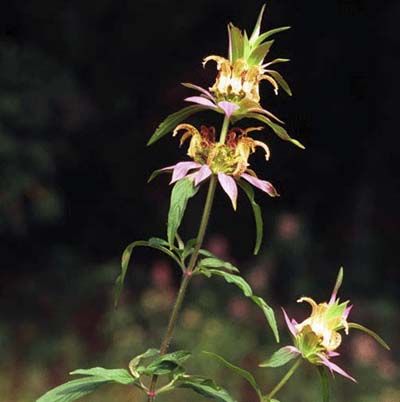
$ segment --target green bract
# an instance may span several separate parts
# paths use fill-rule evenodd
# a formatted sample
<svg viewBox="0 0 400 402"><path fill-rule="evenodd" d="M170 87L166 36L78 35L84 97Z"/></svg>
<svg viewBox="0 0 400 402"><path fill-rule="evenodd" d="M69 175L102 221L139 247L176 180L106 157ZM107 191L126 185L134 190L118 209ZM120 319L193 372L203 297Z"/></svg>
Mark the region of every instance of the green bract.
<svg viewBox="0 0 400 402"><path fill-rule="evenodd" d="M262 20L265 9L265 4L260 12L255 26L249 39L246 31L242 31L231 23L228 25L229 47L229 61L232 63L239 59L243 59L251 66L261 64L269 51L274 41L273 40L267 41L265 40L277 33L290 29L289 26L277 28L260 34Z"/></svg>

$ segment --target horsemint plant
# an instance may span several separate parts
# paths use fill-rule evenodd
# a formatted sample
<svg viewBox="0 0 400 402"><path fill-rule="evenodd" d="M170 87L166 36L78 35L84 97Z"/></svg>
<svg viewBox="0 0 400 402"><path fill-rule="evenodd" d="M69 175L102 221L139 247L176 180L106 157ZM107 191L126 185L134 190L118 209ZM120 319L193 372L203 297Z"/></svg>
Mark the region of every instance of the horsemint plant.
<svg viewBox="0 0 400 402"><path fill-rule="evenodd" d="M198 91L201 95L188 97L184 100L195 104L184 108L166 118L159 126L149 141L149 146L171 132L175 136L182 132L181 144L190 139L187 155L192 159L155 171L149 181L161 173L172 171L171 181L173 185L168 216L167 239L151 238L146 241L135 241L126 248L122 256L121 272L116 281L116 304L120 296L132 251L136 247L142 246L154 248L166 254L173 259L182 271L182 279L163 340L159 349L151 348L132 358L126 369L107 369L99 367L75 370L70 374L82 376L50 390L36 402L66 402L73 401L93 392L102 385L112 383L136 387L143 391L148 402L152 402L162 394L178 388L188 388L211 399L226 402L236 402L230 394L211 379L186 372L183 363L191 357L190 352L183 350L169 352L169 347L177 323L178 317L189 283L194 276L221 277L227 282L236 285L246 297L262 310L277 342L279 335L274 312L264 299L256 295L235 266L218 258L202 247L218 182L236 210L238 186L242 189L248 198L255 216L256 234L254 253L258 253L262 241L263 225L261 211L254 199L253 186L276 198L278 193L272 184L257 177L256 173L249 168L249 157L259 147L263 149L267 160L270 156L269 148L264 142L255 139L248 134L261 130L265 126L247 127L232 126L245 119L257 120L268 126L281 138L303 148L300 142L290 137L282 126L283 122L260 105L259 85L263 79L271 83L276 95L280 87L291 96L291 89L278 71L269 69L271 65L289 61L279 58L265 63L266 57L274 41L269 39L272 35L290 28L284 27L261 33L260 28L265 5L261 11L250 37L232 24L228 24L229 46L228 58L214 55L204 58L204 64L214 60L217 64L217 76L214 84L208 90L186 82L184 86ZM253 386L261 402L276 402L275 395L288 380L304 359L317 367L321 374L324 401L328 401L328 392L326 368L353 379L329 359L339 354L335 351L341 343L340 330L344 329L347 335L349 328L360 329L370 334L383 345L388 347L377 335L358 324L347 322L351 306L346 302L340 303L336 296L344 274L341 270L330 302L318 304L310 298L299 299L312 304L311 316L299 324L285 316L288 327L293 337L294 346L286 346L275 352L271 358L259 365L263 367L279 367L296 358L295 363L273 390L265 394L257 384L252 374L234 365L216 354L208 353L248 381ZM208 190L197 237L186 242L181 239L178 232L188 201L197 193L200 185L208 180ZM192 115L207 110L220 113L224 118L218 139L214 128L203 125L197 128L183 121ZM161 386L157 386L160 376L164 379Z"/></svg>

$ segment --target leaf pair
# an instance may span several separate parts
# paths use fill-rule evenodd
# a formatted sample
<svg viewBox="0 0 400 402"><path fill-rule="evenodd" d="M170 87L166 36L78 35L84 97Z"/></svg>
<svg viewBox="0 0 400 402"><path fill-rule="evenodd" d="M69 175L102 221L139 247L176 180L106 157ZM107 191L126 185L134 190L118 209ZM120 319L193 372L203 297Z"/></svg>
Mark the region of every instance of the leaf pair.
<svg viewBox="0 0 400 402"><path fill-rule="evenodd" d="M142 360L153 357L158 354L158 350L154 349L150 349L143 354L133 359L129 365L131 372L146 376L157 375L169 375L172 380L167 387L161 388L159 392L163 392L170 391L176 388L188 388L206 397L222 402L235 402L234 400L225 389L217 385L213 380L200 376L186 374L184 369L181 365L192 355L188 352L182 350L159 356L145 366L141 364Z"/></svg>

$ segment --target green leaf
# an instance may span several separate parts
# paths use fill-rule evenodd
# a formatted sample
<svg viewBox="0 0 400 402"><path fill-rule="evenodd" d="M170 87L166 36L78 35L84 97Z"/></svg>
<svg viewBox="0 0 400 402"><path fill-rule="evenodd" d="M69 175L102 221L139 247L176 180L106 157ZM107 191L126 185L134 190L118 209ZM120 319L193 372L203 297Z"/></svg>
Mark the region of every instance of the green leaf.
<svg viewBox="0 0 400 402"><path fill-rule="evenodd" d="M237 402L229 394L225 389L217 385L213 380L198 376L184 376L180 381L178 387L183 388L189 388L203 396L210 398L220 402Z"/></svg>
<svg viewBox="0 0 400 402"><path fill-rule="evenodd" d="M288 347L285 347L281 348L275 352L273 354L270 358L259 364L260 367L280 367L286 364L290 361L298 357L298 354L293 353Z"/></svg>
<svg viewBox="0 0 400 402"><path fill-rule="evenodd" d="M198 190L190 179L182 179L177 182L174 186L172 190L171 195L170 207L168 217L168 241L171 248L172 248L177 231L178 230L184 215L187 205L188 200L195 195Z"/></svg>
<svg viewBox="0 0 400 402"><path fill-rule="evenodd" d="M261 308L266 318L269 325L272 330L276 340L276 342L279 342L279 333L277 324L274 311L273 310L266 302L264 299L258 296L253 296L252 295L251 300Z"/></svg>
<svg viewBox="0 0 400 402"><path fill-rule="evenodd" d="M326 368L321 366L318 366L318 370L320 375L321 384L322 398L323 402L329 402L330 398L330 392L329 379Z"/></svg>
<svg viewBox="0 0 400 402"><path fill-rule="evenodd" d="M210 258L205 258L200 261L198 265L202 267L211 268L223 268L231 272L240 272L239 269L230 263L215 257L208 257Z"/></svg>
<svg viewBox="0 0 400 402"><path fill-rule="evenodd" d="M128 267L132 251L136 247L140 246L144 247L148 246L148 241L136 241L127 246L122 255L121 266L121 272L117 278L115 284L115 289L114 306L117 307L122 291L126 274Z"/></svg>
<svg viewBox="0 0 400 402"><path fill-rule="evenodd" d="M243 41L243 37L240 29L236 27L231 23L229 23L228 26L228 31L230 38L231 45L231 50L230 52L232 60L229 60L233 63L238 59L242 58L243 56L244 46Z"/></svg>
<svg viewBox="0 0 400 402"><path fill-rule="evenodd" d="M182 254L183 261L184 260L194 252L195 247L197 240L198 239L190 239L186 244ZM200 255L212 258L217 258L214 254L205 249L200 249L199 252Z"/></svg>
<svg viewBox="0 0 400 402"><path fill-rule="evenodd" d="M261 391L253 375L249 372L239 367L234 365L226 360L221 356L215 353L205 351L202 353L204 353L216 359L221 362L224 366L228 368L237 374L245 379L253 388L257 393L260 398L262 397Z"/></svg>
<svg viewBox="0 0 400 402"><path fill-rule="evenodd" d="M223 277L226 282L233 284L240 288L245 296L250 298L253 294L252 290L250 286L241 276L214 269L205 269L201 268L200 271L202 274L205 271L212 275L217 275Z"/></svg>
<svg viewBox="0 0 400 402"><path fill-rule="evenodd" d="M243 58L246 60L251 52L252 48L249 41L246 31L244 31L243 36Z"/></svg>
<svg viewBox="0 0 400 402"><path fill-rule="evenodd" d="M204 256L209 257L217 258L214 254L205 249L200 249L199 252L199 254Z"/></svg>
<svg viewBox="0 0 400 402"><path fill-rule="evenodd" d="M196 271L208 277L215 275L223 277L226 282L231 283L235 285L242 290L243 294L255 303L259 307L261 308L273 332L277 342L279 342L279 334L275 317L275 315L271 307L260 297L254 295L250 286L241 276L222 271L200 267L199 271Z"/></svg>
<svg viewBox="0 0 400 402"><path fill-rule="evenodd" d="M181 255L182 260L185 260L188 256L192 254L194 250L194 248L197 242L197 241L196 237L195 239L191 239L187 241Z"/></svg>
<svg viewBox="0 0 400 402"><path fill-rule="evenodd" d="M290 26L286 26L284 27L276 28L268 31L260 35L257 39L254 44L255 46L259 46L262 42L271 36L277 33L287 30L291 28Z"/></svg>
<svg viewBox="0 0 400 402"><path fill-rule="evenodd" d="M138 369L141 374L150 375L165 375L170 373L176 369L184 362L191 356L190 352L182 350L160 356L153 361L146 367Z"/></svg>
<svg viewBox="0 0 400 402"><path fill-rule="evenodd" d="M183 252L185 245L183 241L178 232L177 232L175 236L176 240L178 244L178 248L177 249L180 254L179 255Z"/></svg>
<svg viewBox="0 0 400 402"><path fill-rule="evenodd" d="M100 367L94 367L96 368L84 369L78 369L70 373L70 375L79 375L95 377L105 380L114 382L125 385L130 384L134 382L134 378L132 376L127 370L123 369L107 369Z"/></svg>
<svg viewBox="0 0 400 402"><path fill-rule="evenodd" d="M147 183L149 183L155 178L161 174L166 173L170 173L169 171L162 169L158 169L154 171L153 171L147 181Z"/></svg>
<svg viewBox="0 0 400 402"><path fill-rule="evenodd" d="M260 34L260 29L262 20L266 5L264 4L261 9L259 14L254 28L250 38L250 42L253 43L256 41Z"/></svg>
<svg viewBox="0 0 400 402"><path fill-rule="evenodd" d="M121 369L107 369L96 367L97 368L85 369L79 369L72 372L71 375L80 374L89 375L83 378L70 381L59 386L49 391L38 399L36 402L67 402L74 401L94 391L102 385L113 382L125 385L134 383L135 379L131 376L127 370Z"/></svg>
<svg viewBox="0 0 400 402"><path fill-rule="evenodd" d="M151 145L157 141L170 132L174 130L176 126L188 117L200 111L207 110L204 106L196 105L192 105L181 109L181 110L170 115L160 124L146 145Z"/></svg>
<svg viewBox="0 0 400 402"><path fill-rule="evenodd" d="M243 189L251 204L254 216L256 227L256 240L254 249L253 254L257 255L260 249L262 243L263 233L263 222L261 209L259 205L255 202L254 197L254 191L251 185L241 179L240 181L238 181L239 186Z"/></svg>
<svg viewBox="0 0 400 402"><path fill-rule="evenodd" d="M268 53L271 47L275 40L271 40L260 45L255 48L254 48L249 57L248 60L249 65L256 65L261 64L264 59Z"/></svg>
<svg viewBox="0 0 400 402"><path fill-rule="evenodd" d="M159 350L154 348L150 348L145 352L144 353L134 357L130 362L129 364L129 368L131 372L135 377L139 377L139 374L136 369L142 360L148 358L153 357L159 354Z"/></svg>
<svg viewBox="0 0 400 402"><path fill-rule="evenodd" d="M109 382L110 381L97 379L93 377L86 378L73 380L54 388L35 401L38 402L67 402L74 401L86 395L91 393L101 386Z"/></svg>
<svg viewBox="0 0 400 402"><path fill-rule="evenodd" d="M269 65L267 66L273 65L279 63L289 62L290 60L291 59L282 58L278 58L276 59L275 59L265 64Z"/></svg>
<svg viewBox="0 0 400 402"><path fill-rule="evenodd" d="M161 238L153 237L148 240L149 246L154 247L159 247L157 248L165 247L169 247L169 243L165 240ZM170 251L169 249L168 251Z"/></svg>
<svg viewBox="0 0 400 402"><path fill-rule="evenodd" d="M348 323L348 327L351 328L359 330L367 334L372 337L383 347L388 350L390 350L390 348L388 344L377 334L373 331L359 324L355 323Z"/></svg>
<svg viewBox="0 0 400 402"><path fill-rule="evenodd" d="M281 74L278 72L274 70L266 70L267 73L273 77L282 89L290 96L292 96L292 92L288 84Z"/></svg>
<svg viewBox="0 0 400 402"><path fill-rule="evenodd" d="M132 252L135 247L150 247L158 250L163 252L176 261L179 266L183 269L182 265L178 257L170 250L163 246L169 244L162 239L152 238L147 241L142 240L133 242L127 246L122 255L121 264L121 271L115 282L115 302L114 300L115 307L117 307L122 291L124 283Z"/></svg>
<svg viewBox="0 0 400 402"><path fill-rule="evenodd" d="M170 374L174 372L174 371L178 369L182 369L182 367L178 365L173 362L167 361L162 361L157 364L155 364L151 363L148 367L139 366L137 370L137 372L141 375L151 376L154 375L160 376Z"/></svg>
<svg viewBox="0 0 400 402"><path fill-rule="evenodd" d="M335 284L332 294L336 296L342 284L343 280L344 272L343 267L340 267L337 278Z"/></svg>
<svg viewBox="0 0 400 402"><path fill-rule="evenodd" d="M305 148L298 140L291 138L285 129L279 125L271 121L270 119L263 115L256 113L248 113L242 116L244 117L253 118L262 122L266 124L271 127L274 132L283 140L292 142L295 145L302 149L306 149Z"/></svg>

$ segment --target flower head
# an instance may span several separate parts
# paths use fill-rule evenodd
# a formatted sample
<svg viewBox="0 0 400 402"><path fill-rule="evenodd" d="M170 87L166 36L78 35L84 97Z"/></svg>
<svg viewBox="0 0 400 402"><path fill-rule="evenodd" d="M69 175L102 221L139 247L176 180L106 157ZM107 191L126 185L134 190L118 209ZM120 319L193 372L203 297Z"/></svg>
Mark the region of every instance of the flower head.
<svg viewBox="0 0 400 402"><path fill-rule="evenodd" d="M285 311L283 311L286 323L293 337L295 346L291 351L295 354L299 354L311 363L317 365L325 365L332 372L336 372L354 381L356 380L329 359L340 354L336 351L342 343L342 336L339 331L343 330L347 336L350 328L358 329L367 333L373 337L383 346L388 349L388 345L375 333L356 323L349 323L347 320L352 307L348 301L342 302L337 298L337 294L343 279L343 269L341 268L338 275L336 283L329 302L317 303L311 298L307 297L300 298L297 302L308 302L311 306L311 315L299 324L294 319L290 320Z"/></svg>
<svg viewBox="0 0 400 402"><path fill-rule="evenodd" d="M260 106L259 86L261 81L266 80L272 84L276 95L280 86L291 96L291 91L287 83L277 71L267 68L273 64L290 61L286 59L276 59L266 63L264 61L274 41L270 40L266 41L271 35L291 28L287 27L279 28L260 34L260 28L265 6L261 10L254 29L249 38L246 31L242 31L231 23L228 25L229 47L229 58L216 55L211 55L206 57L203 62L204 67L210 60L217 63L217 76L214 84L208 90L189 84L183 84L201 92L200 96L190 97L185 100L196 103L216 109L224 109L220 102L228 102L236 106L232 113L236 116L243 115L247 112L255 111L266 114L275 119L281 121Z"/></svg>
<svg viewBox="0 0 400 402"><path fill-rule="evenodd" d="M212 55L204 59L203 65L205 65L210 61L215 61L217 64L218 75L214 84L210 89L217 101L229 101L240 106L243 100L252 102L254 107L259 106L260 97L259 92L259 85L262 80L267 80L273 85L275 94L278 93L279 86L275 79L266 72L270 71L261 65L251 65L245 59L241 58L232 63L231 61L220 56Z"/></svg>
<svg viewBox="0 0 400 402"><path fill-rule="evenodd" d="M237 195L237 188L236 181L243 179L265 192L273 197L278 196L278 193L272 184L258 178L254 171L250 170L248 160L250 155L255 152L257 148L264 149L266 160L269 160L270 152L268 147L264 142L251 138L248 134L253 131L257 131L262 129L262 127L253 127L245 129L237 128L231 128L228 133L226 143L221 143L215 140L215 128L202 125L199 130L193 126L188 124L180 124L175 129L173 135L175 136L182 132L180 143L182 145L185 141L190 139L189 145L187 153L193 161L189 162L180 162L175 165L162 169L165 170L172 170L172 177L171 184L183 178L188 177L192 179L196 186L213 174L217 175L220 184L231 200L234 209L236 209Z"/></svg>

